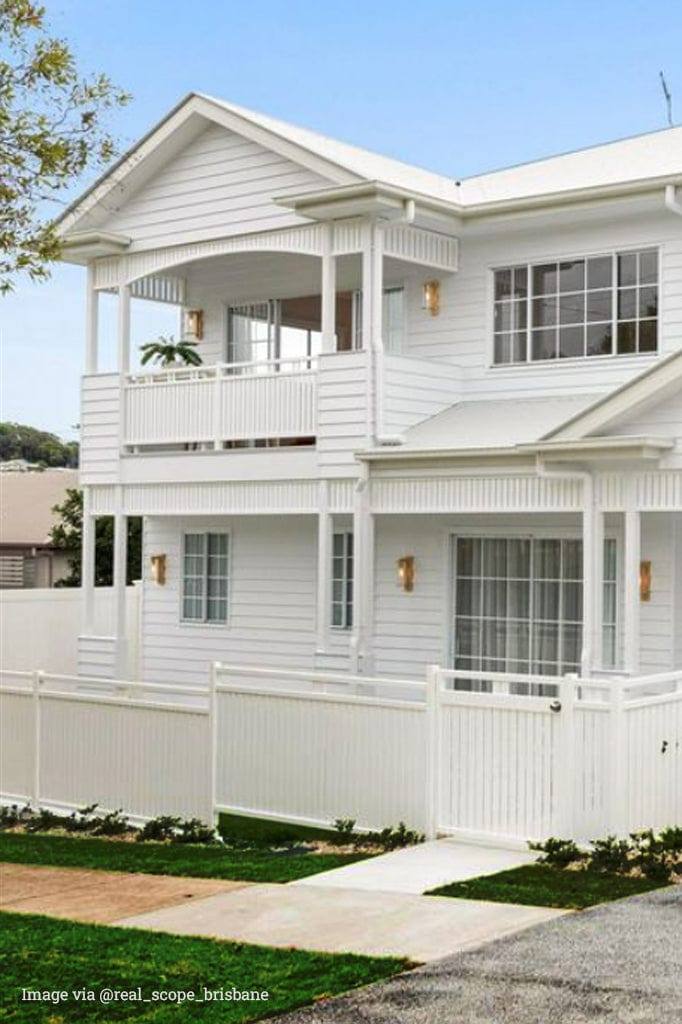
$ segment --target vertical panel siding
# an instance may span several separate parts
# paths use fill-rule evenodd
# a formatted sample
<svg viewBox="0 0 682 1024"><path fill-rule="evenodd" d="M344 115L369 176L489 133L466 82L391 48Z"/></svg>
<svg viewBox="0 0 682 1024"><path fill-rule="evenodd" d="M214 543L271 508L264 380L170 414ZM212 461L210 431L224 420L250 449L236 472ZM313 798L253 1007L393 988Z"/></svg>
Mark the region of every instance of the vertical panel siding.
<svg viewBox="0 0 682 1024"><path fill-rule="evenodd" d="M182 242L275 228L302 222L300 218L273 202L272 197L303 192L330 184L327 180L288 159L219 126L215 125L208 128L108 219L107 230L131 236L142 247L166 246Z"/></svg>
<svg viewBox="0 0 682 1024"><path fill-rule="evenodd" d="M218 804L232 808L315 820L326 825L341 817L354 818L361 827L380 828L400 820L415 828L424 828L425 801L424 708L374 706L369 703L344 703L331 697L314 700L291 696L222 692L218 696L218 728L221 739L218 762Z"/></svg>
<svg viewBox="0 0 682 1024"><path fill-rule="evenodd" d="M674 575L675 522L681 514L650 513L642 517L641 558L652 562L652 580L651 601L640 604L640 672L645 673L661 672L673 668L673 654L676 634L682 631L682 607L679 603L680 595L675 596Z"/></svg>

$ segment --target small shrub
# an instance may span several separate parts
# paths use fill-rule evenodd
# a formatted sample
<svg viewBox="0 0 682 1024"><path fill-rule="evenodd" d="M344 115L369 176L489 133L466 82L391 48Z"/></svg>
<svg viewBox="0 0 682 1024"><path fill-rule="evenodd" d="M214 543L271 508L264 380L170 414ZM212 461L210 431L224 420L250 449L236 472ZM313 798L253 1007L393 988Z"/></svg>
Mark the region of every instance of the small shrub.
<svg viewBox="0 0 682 1024"><path fill-rule="evenodd" d="M422 843L425 841L425 835L409 829L402 820L397 827L388 827L378 832L370 832L363 836L359 836L356 841L356 845L376 845L388 851Z"/></svg>
<svg viewBox="0 0 682 1024"><path fill-rule="evenodd" d="M100 836L112 836L121 835L132 831L131 825L122 813L122 808L116 811L110 812L102 817L94 819L93 826L91 830L93 835Z"/></svg>
<svg viewBox="0 0 682 1024"><path fill-rule="evenodd" d="M43 808L32 814L24 823L24 830L29 833L40 832L47 832L64 826L64 819L63 817Z"/></svg>
<svg viewBox="0 0 682 1024"><path fill-rule="evenodd" d="M332 841L338 845L343 845L354 842L357 838L355 831L355 819L336 819L334 823L334 828L337 834Z"/></svg>
<svg viewBox="0 0 682 1024"><path fill-rule="evenodd" d="M612 834L603 839L591 841L592 850L586 865L587 869L591 871L607 873L628 873L632 868L631 856L632 850L631 842L626 839L619 839Z"/></svg>
<svg viewBox="0 0 682 1024"><path fill-rule="evenodd" d="M538 858L538 862L561 868L565 868L574 863L584 862L589 854L581 850L574 841L551 837L543 843L529 843L529 848L534 851L540 851L543 855Z"/></svg>
<svg viewBox="0 0 682 1024"><path fill-rule="evenodd" d="M17 804L13 804L9 806L0 806L0 830L10 829L26 823L32 817L33 811L28 803L21 810Z"/></svg>
<svg viewBox="0 0 682 1024"><path fill-rule="evenodd" d="M98 805L96 803L80 808L66 817L61 817L59 826L70 832L90 832L95 828L100 819L93 817Z"/></svg>
<svg viewBox="0 0 682 1024"><path fill-rule="evenodd" d="M181 821L178 828L170 841L177 844L212 844L216 841L216 837L214 828L203 823L200 819L194 818Z"/></svg>
<svg viewBox="0 0 682 1024"><path fill-rule="evenodd" d="M181 818L174 816L161 815L148 821L137 833L136 838L137 842L152 841L167 841L171 840L180 824Z"/></svg>

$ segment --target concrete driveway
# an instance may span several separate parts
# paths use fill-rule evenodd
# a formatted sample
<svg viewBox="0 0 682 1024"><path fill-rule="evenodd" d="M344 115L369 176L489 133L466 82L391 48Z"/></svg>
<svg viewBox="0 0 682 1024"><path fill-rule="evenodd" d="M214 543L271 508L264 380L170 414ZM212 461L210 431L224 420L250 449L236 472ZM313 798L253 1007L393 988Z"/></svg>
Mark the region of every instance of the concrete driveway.
<svg viewBox="0 0 682 1024"><path fill-rule="evenodd" d="M278 1024L491 1024L659 1024L682 1020L682 885L558 918L474 950L458 954L390 981L278 1019Z"/></svg>

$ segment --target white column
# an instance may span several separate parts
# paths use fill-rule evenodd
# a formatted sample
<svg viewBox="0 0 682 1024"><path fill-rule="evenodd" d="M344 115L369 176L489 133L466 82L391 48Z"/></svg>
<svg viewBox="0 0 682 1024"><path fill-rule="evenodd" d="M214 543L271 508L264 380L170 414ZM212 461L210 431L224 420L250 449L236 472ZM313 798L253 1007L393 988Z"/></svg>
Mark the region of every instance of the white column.
<svg viewBox="0 0 682 1024"><path fill-rule="evenodd" d="M113 570L114 602L115 667L115 677L119 679L126 678L128 674L127 653L126 598L127 540L127 516L121 512L117 512L114 517L114 547Z"/></svg>
<svg viewBox="0 0 682 1024"><path fill-rule="evenodd" d="M383 238L379 224L374 220L369 220L365 229L365 242L362 255L362 314L363 348L369 350L382 350L383 280Z"/></svg>
<svg viewBox="0 0 682 1024"><path fill-rule="evenodd" d="M324 224L323 255L322 254L321 311L322 350L325 353L336 351L336 262L333 252L333 224Z"/></svg>
<svg viewBox="0 0 682 1024"><path fill-rule="evenodd" d="M624 543L624 620L623 624L624 640L624 669L629 674L637 674L639 669L640 623L639 572L641 554L641 519L639 511L628 509L624 515L625 538Z"/></svg>
<svg viewBox="0 0 682 1024"><path fill-rule="evenodd" d="M596 624L596 607L595 596L596 592L595 569L595 538L598 531L598 517L595 505L595 490L593 477L587 472L583 478L582 544L583 548L582 564L583 576L583 594L582 645L580 675L588 678L595 666L595 652L594 643Z"/></svg>
<svg viewBox="0 0 682 1024"><path fill-rule="evenodd" d="M86 307L86 340L85 363L85 374L92 374L97 373L98 367L99 305L99 294L95 287L95 269L93 264L89 264L87 268Z"/></svg>
<svg viewBox="0 0 682 1024"><path fill-rule="evenodd" d="M331 612L331 540L332 530L331 517L329 513L328 490L328 480L320 480L319 486L318 539L317 590L317 630L316 641L318 653L322 653L326 650L327 630Z"/></svg>
<svg viewBox="0 0 682 1024"><path fill-rule="evenodd" d="M599 508L595 507L593 527L593 541L592 545L593 567L593 628L592 651L592 668L603 668L603 619L604 597L604 514Z"/></svg>
<svg viewBox="0 0 682 1024"><path fill-rule="evenodd" d="M129 373L130 364L130 285L120 285L118 291L118 367L121 374Z"/></svg>
<svg viewBox="0 0 682 1024"><path fill-rule="evenodd" d="M372 598L373 584L372 578L374 561L373 550L373 526L369 501L369 483L367 467L362 465L362 475L355 486L353 520L354 553L353 620L352 647L354 658L353 671L367 673L371 671Z"/></svg>
<svg viewBox="0 0 682 1024"><path fill-rule="evenodd" d="M90 487L83 487L83 494L81 574L82 600L82 631L84 635L91 636L94 631L95 549L95 535L96 521L90 510Z"/></svg>

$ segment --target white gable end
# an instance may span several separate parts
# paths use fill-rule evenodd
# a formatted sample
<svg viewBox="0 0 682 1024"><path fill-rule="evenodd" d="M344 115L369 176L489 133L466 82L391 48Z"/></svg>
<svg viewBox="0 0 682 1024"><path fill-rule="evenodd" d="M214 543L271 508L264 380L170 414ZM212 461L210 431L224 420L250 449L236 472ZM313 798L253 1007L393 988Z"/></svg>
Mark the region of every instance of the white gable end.
<svg viewBox="0 0 682 1024"><path fill-rule="evenodd" d="M653 399L640 408L633 410L632 414L623 416L599 433L600 436L637 436L682 438L682 385L675 394L671 395L662 401Z"/></svg>
<svg viewBox="0 0 682 1024"><path fill-rule="evenodd" d="M107 203L111 213L99 226L104 230L131 237L131 249L146 249L288 226L303 222L302 218L275 204L272 198L330 186L329 180L283 156L218 125L211 125L132 195L120 197L118 209L112 209L115 200L112 196Z"/></svg>

